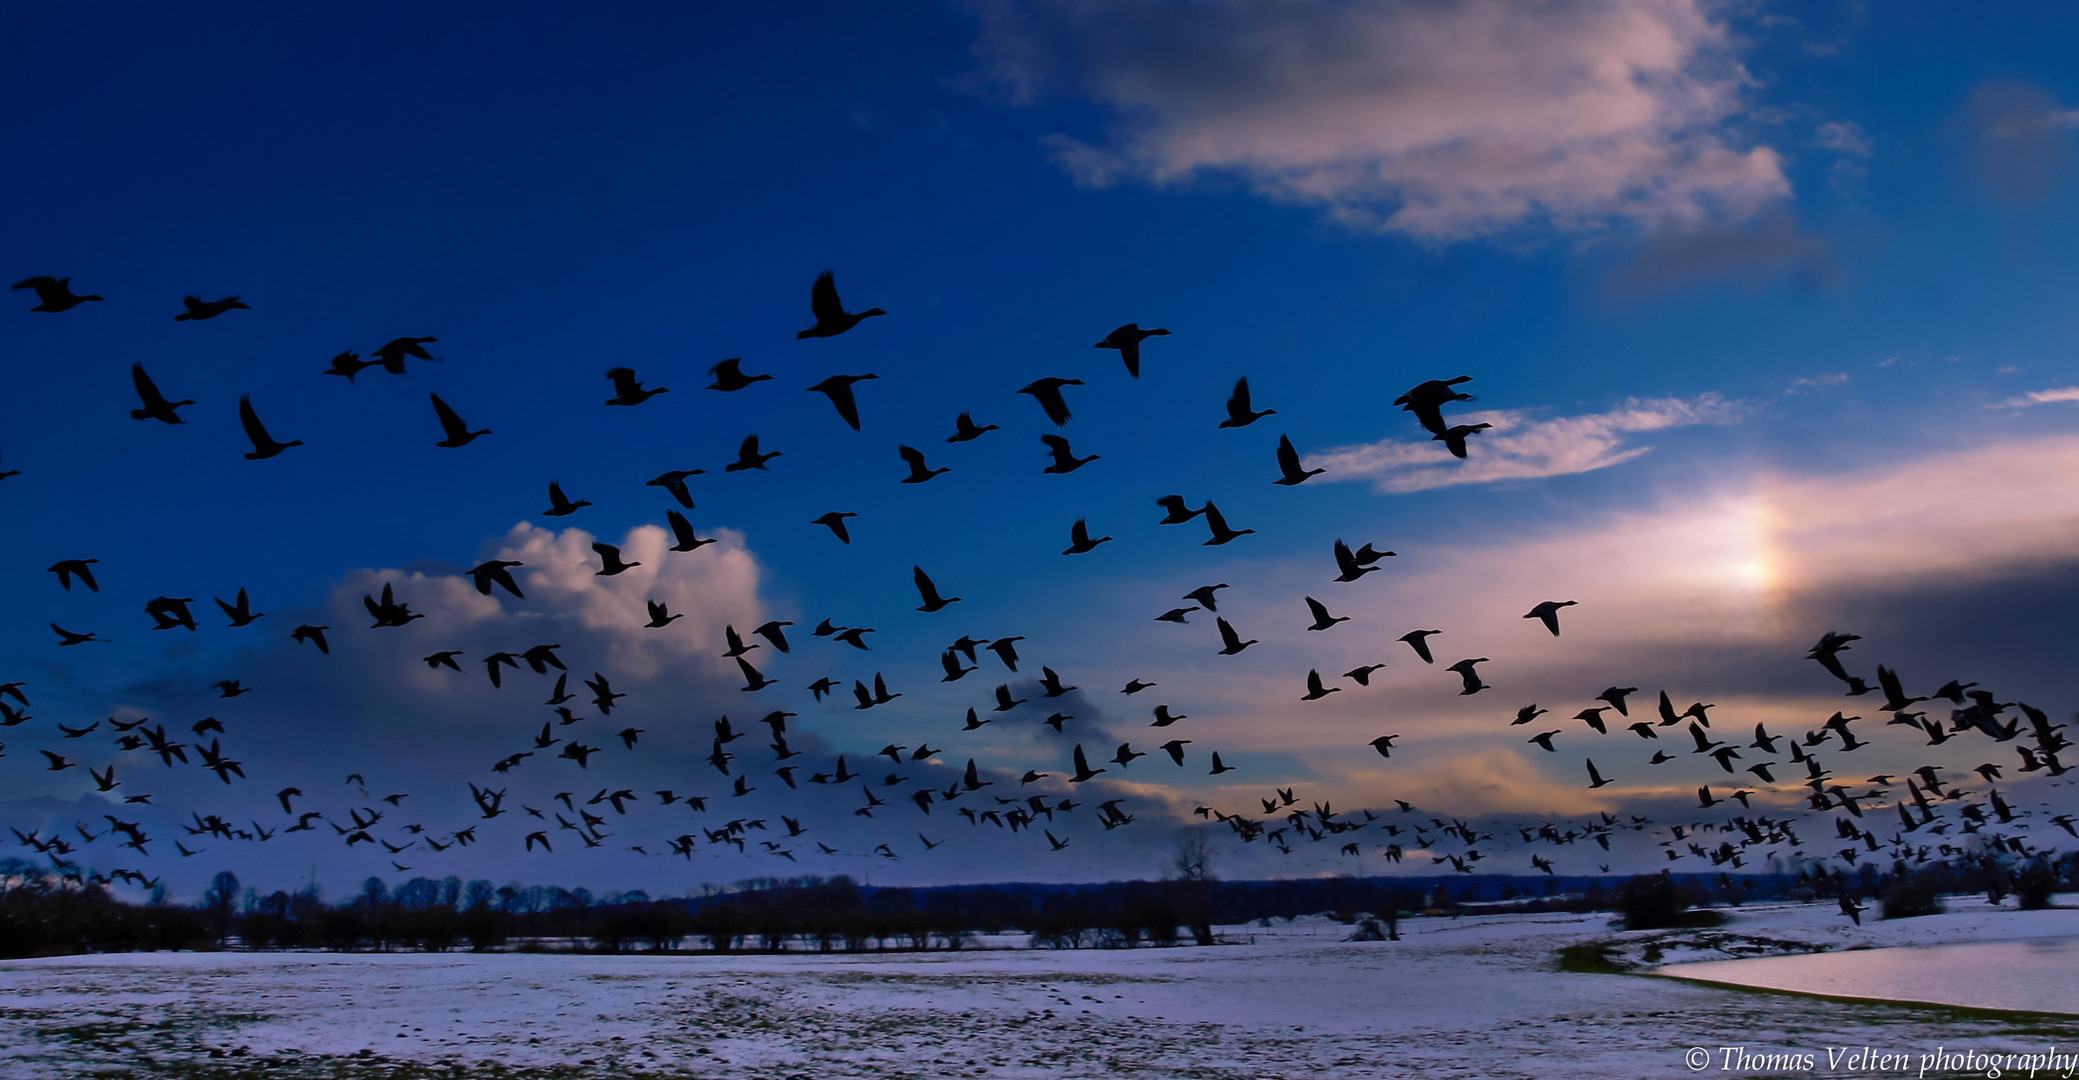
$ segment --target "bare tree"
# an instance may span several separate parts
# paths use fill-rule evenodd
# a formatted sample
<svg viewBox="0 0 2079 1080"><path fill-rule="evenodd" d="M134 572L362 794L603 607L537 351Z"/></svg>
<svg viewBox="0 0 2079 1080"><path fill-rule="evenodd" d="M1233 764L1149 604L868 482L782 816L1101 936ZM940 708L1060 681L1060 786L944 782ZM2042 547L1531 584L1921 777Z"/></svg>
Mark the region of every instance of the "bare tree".
<svg viewBox="0 0 2079 1080"><path fill-rule="evenodd" d="M1214 944L1211 920L1213 887L1215 880L1212 871L1212 852L1205 827L1188 827L1180 832L1171 856L1169 869L1174 875L1174 887L1180 913L1191 928L1196 944L1203 946Z"/></svg>

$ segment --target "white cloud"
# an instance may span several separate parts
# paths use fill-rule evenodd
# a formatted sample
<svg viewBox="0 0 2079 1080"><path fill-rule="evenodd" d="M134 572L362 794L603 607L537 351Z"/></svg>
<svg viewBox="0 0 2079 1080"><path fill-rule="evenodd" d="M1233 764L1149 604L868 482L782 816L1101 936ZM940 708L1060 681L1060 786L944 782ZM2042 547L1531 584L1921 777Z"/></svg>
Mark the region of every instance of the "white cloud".
<svg viewBox="0 0 2079 1080"><path fill-rule="evenodd" d="M1387 440L1310 455L1307 466L1327 469L1326 480L1372 479L1381 493L1404 493L1457 485L1564 475L1598 470L1632 460L1651 448L1632 443L1632 435L1684 426L1735 423L1741 414L1738 405L1713 393L1690 399L1632 399L1613 411L1580 416L1539 419L1526 410L1467 412L1450 416L1452 423L1493 425L1468 441L1472 452L1464 462L1452 458L1440 442Z"/></svg>
<svg viewBox="0 0 2079 1080"><path fill-rule="evenodd" d="M1997 408L2018 408L2051 403L2079 402L2079 387L2060 387L2028 392L2022 396L2004 400L1991 406Z"/></svg>
<svg viewBox="0 0 2079 1080"><path fill-rule="evenodd" d="M1165 0L975 0L984 25L975 49L985 78L1021 104L1059 87L1117 110L1114 136L1098 144L1060 135L1050 140L1059 163L1082 182L1098 186L1129 179L1170 185L1203 173L1237 175L1271 198L1316 204L1352 227L1451 241L1534 223L1577 232L1621 221L1676 227L1747 217L1789 191L1778 154L1764 146L1741 148L1727 129L1749 79L1734 55L1732 37L1699 0L1601 0L1581 4L1521 5L1502 0L1176 3Z"/></svg>
<svg viewBox="0 0 2079 1080"><path fill-rule="evenodd" d="M1815 134L1815 144L1823 148L1858 157L1868 157L1873 151L1873 142L1858 124L1851 122L1830 122L1819 125Z"/></svg>

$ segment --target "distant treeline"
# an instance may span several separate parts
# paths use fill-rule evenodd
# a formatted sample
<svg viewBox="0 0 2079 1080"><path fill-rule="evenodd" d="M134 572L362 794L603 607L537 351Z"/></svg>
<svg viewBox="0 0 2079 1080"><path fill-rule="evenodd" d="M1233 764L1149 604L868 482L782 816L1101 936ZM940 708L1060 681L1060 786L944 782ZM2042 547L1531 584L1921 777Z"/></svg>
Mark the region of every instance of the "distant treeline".
<svg viewBox="0 0 2079 1080"><path fill-rule="evenodd" d="M584 889L418 877L395 886L371 876L353 897L328 904L315 888L261 893L220 872L198 906L170 905L159 891L144 905L120 902L103 887L17 859L0 859L0 956L241 946L254 949L423 950L526 948L734 952L960 949L984 934L1026 933L1035 947L1130 947L1138 944L1215 943L1212 927L1326 913L1347 923L1374 916L1390 930L1404 914L1492 911L1615 911L1623 907L1626 879L1613 877L1346 877L1235 882L1184 880L1058 885L1024 883L910 888L870 887L844 877L761 878L703 888L700 895L656 899L639 890L595 895ZM1684 906L1756 900L1883 896L1898 881L1946 892L2012 892L2015 872L1985 863L1959 862L1888 875L1867 864L1855 874L1659 875L1667 893ZM2069 857L2043 871L2053 885L2069 885L2074 867Z"/></svg>

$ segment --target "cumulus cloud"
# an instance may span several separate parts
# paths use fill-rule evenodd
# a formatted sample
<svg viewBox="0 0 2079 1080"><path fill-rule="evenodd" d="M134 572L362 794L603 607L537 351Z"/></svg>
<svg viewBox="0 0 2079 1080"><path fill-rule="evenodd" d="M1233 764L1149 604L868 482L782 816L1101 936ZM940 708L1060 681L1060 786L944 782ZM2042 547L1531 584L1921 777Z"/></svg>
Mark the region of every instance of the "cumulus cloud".
<svg viewBox="0 0 2079 1080"><path fill-rule="evenodd" d="M1267 197L1319 205L1350 227L1449 242L1531 224L1583 232L1621 221L1664 227L1745 218L1790 191L1778 153L1766 146L1743 146L1730 129L1748 81L1727 28L1699 0L1600 0L1583 4L1521 5L1502 0L1177 3L1170 0L974 0L982 22L977 79L1022 104L1059 90L1109 106L1117 118L1111 137L1095 142L1060 134L1050 139L1058 163L1086 185L1138 180L1165 186L1203 174L1238 177Z"/></svg>
<svg viewBox="0 0 2079 1080"><path fill-rule="evenodd" d="M1329 450L1309 457L1308 467L1326 468L1325 480L1372 480L1380 493L1406 493L1456 485L1557 476L1597 470L1630 461L1652 448L1635 444L1632 437L1642 433L1703 424L1732 424L1740 419L1740 406L1712 393L1693 398L1631 399L1616 409L1596 414L1541 419L1529 410L1478 411L1451 415L1452 423L1493 425L1470 441L1476 452L1463 462L1452 458L1440 442L1390 440Z"/></svg>

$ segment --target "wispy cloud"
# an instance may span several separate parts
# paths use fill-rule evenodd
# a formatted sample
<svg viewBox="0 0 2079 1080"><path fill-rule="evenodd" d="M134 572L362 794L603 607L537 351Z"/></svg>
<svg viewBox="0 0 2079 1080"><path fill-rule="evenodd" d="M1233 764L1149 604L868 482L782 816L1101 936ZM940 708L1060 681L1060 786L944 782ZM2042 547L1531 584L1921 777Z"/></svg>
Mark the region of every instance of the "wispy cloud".
<svg viewBox="0 0 2079 1080"><path fill-rule="evenodd" d="M1779 155L1767 146L1740 147L1728 128L1750 80L1735 56L1733 36L1698 0L1615 0L1563 5L1520 5L1499 0L1182 3L1159 0L972 0L982 20L977 78L1022 104L1059 90L1111 107L1118 120L1111 138L1096 142L1061 135L1051 139L1058 163L1083 183L1100 186L1128 180L1171 185L1204 173L1240 177L1268 198L1321 205L1349 227L1448 241L1539 223L1565 231L1594 231L1619 220L1664 227L1743 218L1789 192Z"/></svg>
<svg viewBox="0 0 2079 1080"><path fill-rule="evenodd" d="M1995 403L1989 407L2000 408L2020 408L2043 404L2079 402L2079 387L2060 387L2027 392L2022 396L2011 398Z"/></svg>
<svg viewBox="0 0 2079 1080"><path fill-rule="evenodd" d="M1530 410L1479 411L1452 415L1453 422L1493 425L1472 440L1473 453L1465 461L1454 460L1439 442L1390 440L1329 450L1309 457L1308 466L1328 469L1324 479L1372 480L1381 493L1406 493L1456 485L1557 476L1593 471L1630 461L1652 449L1636 443L1633 437L1643 433L1704 424L1731 424L1740 420L1741 406L1718 395L1708 394L1693 398L1632 399L1612 411L1571 417L1540 418Z"/></svg>

